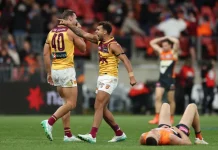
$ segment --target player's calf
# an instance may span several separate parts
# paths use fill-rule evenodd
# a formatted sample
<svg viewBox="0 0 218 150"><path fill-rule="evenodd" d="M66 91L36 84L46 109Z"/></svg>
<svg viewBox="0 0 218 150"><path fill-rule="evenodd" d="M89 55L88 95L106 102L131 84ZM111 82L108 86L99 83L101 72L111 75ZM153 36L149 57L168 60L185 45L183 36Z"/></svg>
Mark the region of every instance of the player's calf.
<svg viewBox="0 0 218 150"><path fill-rule="evenodd" d="M53 126L58 119L62 117L67 113L72 110L72 109L76 107L76 104L74 103L68 102L66 103L57 110L48 120L48 124L51 126Z"/></svg>

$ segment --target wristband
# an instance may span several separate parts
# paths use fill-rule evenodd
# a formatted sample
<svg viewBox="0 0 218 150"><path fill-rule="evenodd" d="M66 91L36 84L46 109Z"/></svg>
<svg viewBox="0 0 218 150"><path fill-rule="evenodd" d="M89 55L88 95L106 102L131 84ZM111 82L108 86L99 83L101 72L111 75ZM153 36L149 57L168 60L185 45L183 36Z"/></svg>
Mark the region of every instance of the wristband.
<svg viewBox="0 0 218 150"><path fill-rule="evenodd" d="M133 77L134 75L134 73L133 72L129 72L129 77Z"/></svg>

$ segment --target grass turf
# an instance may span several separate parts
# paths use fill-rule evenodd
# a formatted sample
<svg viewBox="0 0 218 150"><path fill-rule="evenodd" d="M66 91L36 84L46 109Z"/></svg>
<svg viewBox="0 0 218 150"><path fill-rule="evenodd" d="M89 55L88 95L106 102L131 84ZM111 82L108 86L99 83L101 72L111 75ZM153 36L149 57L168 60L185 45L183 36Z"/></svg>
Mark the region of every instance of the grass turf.
<svg viewBox="0 0 218 150"><path fill-rule="evenodd" d="M126 141L117 143L107 143L113 136L113 132L107 124L103 122L98 133L97 142L96 144L91 144L82 142L78 143L63 143L63 129L62 124L60 120L56 123L53 129L53 135L54 141L50 142L46 137L40 123L42 120L48 118L48 116L0 116L0 150L65 150L69 149L74 150L124 150L156 149L179 150L183 149L190 150L202 150L208 149L213 150L218 149L218 144L217 140L218 136L218 116L206 117L201 117L201 122L202 132L205 139L210 144L208 145L179 146L166 146L152 147L140 146L138 140L140 135L144 132L157 126L147 124L148 120L152 118L151 116L119 116L115 116L115 117L121 128L124 130L128 137ZM74 135L88 133L91 127L93 116L71 116L71 129ZM192 141L194 141L193 131L192 129L191 136ZM179 120L180 116L175 117L176 122L180 121Z"/></svg>

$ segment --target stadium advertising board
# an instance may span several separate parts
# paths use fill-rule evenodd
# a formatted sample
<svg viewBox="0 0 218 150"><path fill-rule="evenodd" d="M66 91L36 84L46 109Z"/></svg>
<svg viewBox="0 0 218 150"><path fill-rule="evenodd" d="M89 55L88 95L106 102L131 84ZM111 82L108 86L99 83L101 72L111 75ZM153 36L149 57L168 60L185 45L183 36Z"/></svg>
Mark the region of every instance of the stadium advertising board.
<svg viewBox="0 0 218 150"><path fill-rule="evenodd" d="M21 82L23 83L2 83L0 86L0 113L3 114L50 114L52 113L63 103L61 98L54 87L51 86L46 83L41 83L37 84L31 83L27 83Z"/></svg>

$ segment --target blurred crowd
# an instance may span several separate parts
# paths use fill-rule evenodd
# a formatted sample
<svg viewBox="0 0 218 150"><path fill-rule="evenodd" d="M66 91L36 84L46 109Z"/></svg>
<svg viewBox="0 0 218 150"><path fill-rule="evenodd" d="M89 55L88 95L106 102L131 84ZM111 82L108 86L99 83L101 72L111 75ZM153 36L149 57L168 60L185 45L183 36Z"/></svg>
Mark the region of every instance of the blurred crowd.
<svg viewBox="0 0 218 150"><path fill-rule="evenodd" d="M156 54L148 43L154 38L160 36L173 36L179 39L181 49L178 57L186 59L177 76L177 91L180 91L177 95L178 105L181 109L178 113L182 113L185 99L190 103L194 101L191 97L191 93L194 83L195 75L195 71L193 67L193 62L200 56L198 60L207 59L200 64L202 81L203 92L205 96L202 102L202 113L211 113L212 102L214 98L213 90L216 86L215 79L214 62L209 61L212 59L216 60L218 52L217 50L218 32L218 0L0 0L0 82L11 81L32 81L36 82L41 81L39 76L44 76L43 71L42 56L43 46L48 32L58 24L57 19L65 9L71 9L75 11L83 29L89 32L94 32L98 22L104 20L110 21L113 25L113 35L121 38L120 43L125 43L122 38L127 37L131 38L135 46L136 54L143 53L146 58L157 58ZM139 113L143 105L147 110L151 110L152 91L154 91L153 82L144 84L139 84L135 89L131 89L129 95L132 99L134 113ZM88 51L91 46L90 43L87 43ZM80 54L76 50L76 56ZM144 99L150 99L150 101L144 101ZM209 97L207 101L206 97Z"/></svg>
<svg viewBox="0 0 218 150"><path fill-rule="evenodd" d="M194 61L196 58L196 54L201 48L202 58L207 59L216 58L217 50L216 36L218 35L218 1L214 0L0 0L0 66L9 66L13 65L18 66L31 66L32 69L28 70L32 74L40 64L39 56L42 52L44 42L47 34L53 27L57 25L57 17L60 17L61 12L66 9L71 9L75 11L80 22L85 30L89 32L93 32L96 26L98 21L107 20L111 22L114 26L113 33L115 36L124 37L128 36L132 37L137 51L143 51L146 56L151 57L156 55L149 44L150 40L158 36L173 36L180 39L181 50L180 57L183 58L191 57ZM23 76L19 74L19 72L17 76ZM199 39L198 37L204 37Z"/></svg>

